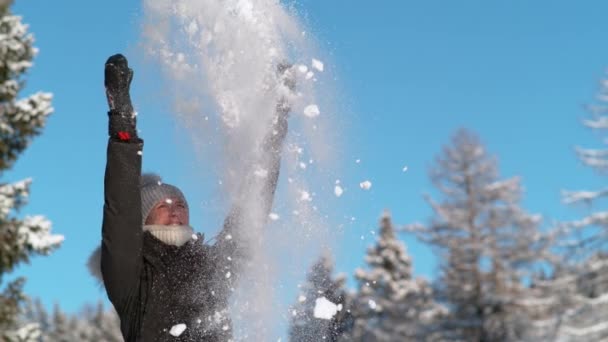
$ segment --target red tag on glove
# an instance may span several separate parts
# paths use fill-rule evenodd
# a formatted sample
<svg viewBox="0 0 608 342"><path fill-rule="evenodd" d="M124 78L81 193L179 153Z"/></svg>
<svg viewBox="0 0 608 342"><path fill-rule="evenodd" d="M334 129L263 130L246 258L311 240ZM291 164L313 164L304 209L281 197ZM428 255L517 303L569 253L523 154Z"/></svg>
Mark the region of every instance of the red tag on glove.
<svg viewBox="0 0 608 342"><path fill-rule="evenodd" d="M120 131L119 133L118 131L118 138L122 141L128 141L132 138L131 137L129 133L124 131Z"/></svg>

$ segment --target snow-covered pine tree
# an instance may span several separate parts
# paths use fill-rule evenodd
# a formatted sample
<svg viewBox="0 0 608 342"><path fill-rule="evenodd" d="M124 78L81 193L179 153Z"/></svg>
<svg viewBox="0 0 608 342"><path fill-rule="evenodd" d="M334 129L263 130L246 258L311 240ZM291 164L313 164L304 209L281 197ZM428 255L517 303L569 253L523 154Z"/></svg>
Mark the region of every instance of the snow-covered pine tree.
<svg viewBox="0 0 608 342"><path fill-rule="evenodd" d="M51 317L51 322L52 330L47 333L42 332L42 336L41 340L45 342L54 342L75 341L79 340L78 321L75 319L68 317L68 315L61 310L58 304L55 303Z"/></svg>
<svg viewBox="0 0 608 342"><path fill-rule="evenodd" d="M300 294L296 303L291 309L291 318L289 332L289 340L293 342L306 342L323 341L334 342L339 340L350 328L352 322L349 310L348 294L345 289L345 278L342 274L333 278L333 263L328 254L323 254L313 265L308 273L306 282L300 288Z"/></svg>
<svg viewBox="0 0 608 342"><path fill-rule="evenodd" d="M412 277L412 261L406 250L405 246L397 237L389 214L385 212L380 221L380 230L376 244L368 248L366 259L369 269L356 269L355 276L359 284L358 291L354 296L351 308L354 319L353 329L349 340L356 341L366 341L401 342L430 340L435 329L434 324L435 319L443 314L444 309L434 302L432 289L425 279Z"/></svg>
<svg viewBox="0 0 608 342"><path fill-rule="evenodd" d="M10 168L34 137L41 133L48 115L52 112L51 101L51 94L41 92L19 99L17 97L24 86L24 74L32 65L32 60L38 50L33 46L34 39L22 22L21 17L10 14L11 1L1 1L0 6L0 79L0 175ZM51 223L42 216L18 218L17 213L27 202L31 180L27 179L14 183L0 183L0 286L5 287L0 294L0 337L6 340L21 338L24 330L15 325L22 301L25 297L22 290L25 279L20 278L3 285L3 277L10 272L20 263L28 262L32 255L47 254L59 246L63 238L50 233Z"/></svg>
<svg viewBox="0 0 608 342"><path fill-rule="evenodd" d="M579 234L572 240L572 244L576 249L572 251L579 254L575 255L581 260L588 256L601 252L608 251L608 210L598 210L577 221L566 224L572 233ZM604 144L608 143L606 132L608 132L608 77L601 81L596 102L586 107L590 116L582 121L583 125L599 133ZM590 148L576 147L577 158L585 165L596 171L601 175L605 175L608 170L608 148ZM563 203L572 205L581 203L589 206L608 196L608 188L595 190L563 191Z"/></svg>
<svg viewBox="0 0 608 342"><path fill-rule="evenodd" d="M84 314L80 317L84 317L88 320L91 331L90 337L86 341L92 342L96 341L107 342L122 342L123 340L122 334L120 330L120 321L112 306L107 311L101 301L95 306L86 306L84 310Z"/></svg>
<svg viewBox="0 0 608 342"><path fill-rule="evenodd" d="M520 206L521 185L518 178L499 180L496 160L488 154L476 135L461 128L453 137L450 145L445 147L430 171L431 180L442 197L438 202L427 198L435 214L428 225L416 224L408 226L408 230L416 232L419 237L436 248L441 260L441 275L438 286L440 298L449 309L449 314L442 320L441 331L445 340L483 341L505 341L516 340L526 324L526 315L520 302L527 290L524 281L530 279L533 266L543 262L549 258L548 249L551 239L539 231L540 216L527 214Z"/></svg>
<svg viewBox="0 0 608 342"><path fill-rule="evenodd" d="M123 340L120 330L120 323L117 315L112 308L106 310L102 302L100 302L96 305L85 305L79 313L75 314L67 314L60 309L59 305L55 305L52 314L48 313L38 300L28 303L25 307L24 314L21 319L30 325L37 325L39 337L30 341L43 342L69 342L73 341L92 342L122 342Z"/></svg>
<svg viewBox="0 0 608 342"><path fill-rule="evenodd" d="M526 292L517 303L521 309L520 312L524 312L526 317L527 323L522 326L521 334L518 341L525 342L549 342L558 341L565 342L571 340L559 338L564 326L564 320L571 312L569 309L576 301L575 295L576 291L576 277L572 277L572 270L560 263L556 263L551 266L550 275L548 275L543 271L538 272L532 278Z"/></svg>
<svg viewBox="0 0 608 342"><path fill-rule="evenodd" d="M558 337L564 341L602 341L608 339L608 209L601 209L605 204L601 201L608 197L608 188L593 190L563 191L563 202L570 205L581 204L591 207L599 208L579 220L563 224L567 232L566 249L571 271L558 285L552 284L552 288L563 292L567 288L576 288L571 295L573 300L562 320ZM608 120L608 78L604 78L600 83L600 87L594 103L587 106L589 116L582 121L583 125L597 132L602 139L602 144L607 144ZM608 170L608 149L604 147L598 148L590 148L576 147L576 153L579 160L585 165L596 171L601 175L605 175Z"/></svg>

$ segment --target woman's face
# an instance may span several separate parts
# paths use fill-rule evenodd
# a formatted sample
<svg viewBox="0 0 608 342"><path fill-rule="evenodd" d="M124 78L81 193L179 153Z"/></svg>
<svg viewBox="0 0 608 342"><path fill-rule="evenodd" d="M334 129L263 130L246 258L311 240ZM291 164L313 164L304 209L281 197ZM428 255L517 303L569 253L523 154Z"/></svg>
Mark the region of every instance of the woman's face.
<svg viewBox="0 0 608 342"><path fill-rule="evenodd" d="M187 205L183 200L175 198L167 198L157 203L153 208L145 221L145 225L189 225L189 210Z"/></svg>

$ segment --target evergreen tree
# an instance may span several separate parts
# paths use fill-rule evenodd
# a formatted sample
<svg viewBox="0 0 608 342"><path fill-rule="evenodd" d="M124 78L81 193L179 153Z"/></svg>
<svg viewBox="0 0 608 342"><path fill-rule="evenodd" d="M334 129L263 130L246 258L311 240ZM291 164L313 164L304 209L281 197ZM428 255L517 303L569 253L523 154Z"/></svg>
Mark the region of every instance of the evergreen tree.
<svg viewBox="0 0 608 342"><path fill-rule="evenodd" d="M95 342L93 341L114 342L123 342L122 335L120 331L120 321L115 311L111 307L108 311L104 308L103 303L99 302L96 306L91 306L85 307L85 312L84 317L88 317L89 325L92 327L90 336L86 341Z"/></svg>
<svg viewBox="0 0 608 342"><path fill-rule="evenodd" d="M339 276L333 279L333 265L329 256L323 255L312 267L307 276L307 282L302 286L298 301L291 309L292 316L290 324L289 337L291 342L306 342L323 341L334 342L339 340L350 327L351 319L348 307L348 298L345 288L345 276ZM319 311L335 311L336 312L323 312L319 315Z"/></svg>
<svg viewBox="0 0 608 342"><path fill-rule="evenodd" d="M366 259L369 270L358 269L355 274L359 287L353 301L352 312L354 319L354 325L350 340L357 341L381 341L390 342L419 341L432 340L431 336L434 329L433 323L436 318L442 314L443 309L434 302L432 289L424 279L414 279L412 275L412 262L403 243L397 239L389 214L385 213L381 219L380 226L380 233L376 244L368 249Z"/></svg>
<svg viewBox="0 0 608 342"><path fill-rule="evenodd" d="M551 289L555 292L569 292L571 299L564 311L558 337L565 341L602 341L608 339L608 210L603 208L602 200L608 196L608 189L599 189L595 190L563 191L563 201L570 205L582 204L591 207L599 208L578 220L563 224L566 235L565 243L566 261L570 267L567 276L562 281L551 283ZM603 144L607 144L606 132L608 131L608 78L600 82L600 88L595 102L587 107L589 115L583 122L584 126L597 132L603 140ZM604 176L608 170L608 149L603 147L597 148L588 148L576 147L576 153L580 162Z"/></svg>
<svg viewBox="0 0 608 342"><path fill-rule="evenodd" d="M465 130L459 130L454 136L450 146L446 146L429 173L433 182L443 199L439 202L428 200L435 214L428 225L417 224L409 226L409 230L416 232L420 238L434 246L441 256L441 276L439 280L439 295L451 311L443 321L441 329L445 339L472 341L503 341L518 340L526 324L526 314L520 301L528 296L525 281L531 279L533 267L550 259L549 249L551 238L539 231L540 216L527 214L519 205L521 186L518 178L499 180L496 160L488 154L475 135Z"/></svg>
<svg viewBox="0 0 608 342"><path fill-rule="evenodd" d="M55 304L53 310L51 318L52 326L52 330L48 334L42 333L43 336L41 340L45 340L49 342L61 342L76 341L78 337L78 333L76 329L76 320L70 319L68 317L64 312L62 312L58 304Z"/></svg>
<svg viewBox="0 0 608 342"><path fill-rule="evenodd" d="M50 94L41 92L22 98L17 98L24 85L24 75L30 67L37 50L33 45L33 36L27 32L27 26L21 22L21 17L12 15L10 11L11 2L3 1L0 5L0 76L0 175L11 167L33 138L40 133L46 122L46 118L52 111ZM57 235L50 235L51 223L42 216L26 217L22 219L16 216L18 212L27 202L31 181L27 179L14 183L0 183L0 286L2 286L4 276L13 270L19 263L29 262L31 256L38 254L45 255L59 246L63 238ZM20 278L3 285L5 289L0 292L0 339L23 339L24 330L32 331L31 326L19 328L16 324L21 305L25 297L22 291L25 279Z"/></svg>
<svg viewBox="0 0 608 342"><path fill-rule="evenodd" d="M608 250L608 210L598 210L577 221L567 224L568 231L573 234L572 245L576 249L572 250L580 260L587 256ZM601 83L596 103L586 106L590 116L582 121L583 125L597 132L603 139L604 144L608 143L605 135L608 129L608 79L604 79ZM585 165L603 175L608 171L608 148L590 148L576 147L577 158ZM585 204L590 206L597 203L603 198L608 197L608 189L598 189L600 190L563 191L563 201L567 204Z"/></svg>
<svg viewBox="0 0 608 342"><path fill-rule="evenodd" d="M96 305L85 305L79 313L70 315L62 311L59 305L55 305L52 314L48 313L38 300L32 303L28 301L22 321L27 323L23 326L32 325L36 325L38 329L37 337L27 341L46 342L70 342L74 341L91 342L123 342L120 330L120 323L117 315L113 309L106 310L101 302Z"/></svg>

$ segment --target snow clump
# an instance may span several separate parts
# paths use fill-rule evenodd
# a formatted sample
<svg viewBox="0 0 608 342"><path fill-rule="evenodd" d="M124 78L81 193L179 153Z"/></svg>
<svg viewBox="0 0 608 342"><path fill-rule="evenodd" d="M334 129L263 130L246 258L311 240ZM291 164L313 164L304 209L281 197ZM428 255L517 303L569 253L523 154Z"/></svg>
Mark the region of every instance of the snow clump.
<svg viewBox="0 0 608 342"><path fill-rule="evenodd" d="M304 115L310 118L312 118L316 117L320 115L320 111L317 105L313 104L306 106L304 110Z"/></svg>
<svg viewBox="0 0 608 342"><path fill-rule="evenodd" d="M316 59L313 58L312 61L312 67L317 70L321 72L323 72L324 68L324 64L320 61Z"/></svg>
<svg viewBox="0 0 608 342"><path fill-rule="evenodd" d="M372 184L369 180L367 180L360 183L360 188L364 190L369 190L371 188Z"/></svg>
<svg viewBox="0 0 608 342"><path fill-rule="evenodd" d="M169 332L172 336L177 337L178 337L185 331L187 327L185 323L184 325L183 323L181 324L177 324L173 326L172 327Z"/></svg>
<svg viewBox="0 0 608 342"><path fill-rule="evenodd" d="M341 305L337 305L334 303L328 300L324 297L320 297L315 300L314 315L315 319L316 318L328 320L332 319L332 317L336 315L337 312L341 310Z"/></svg>

